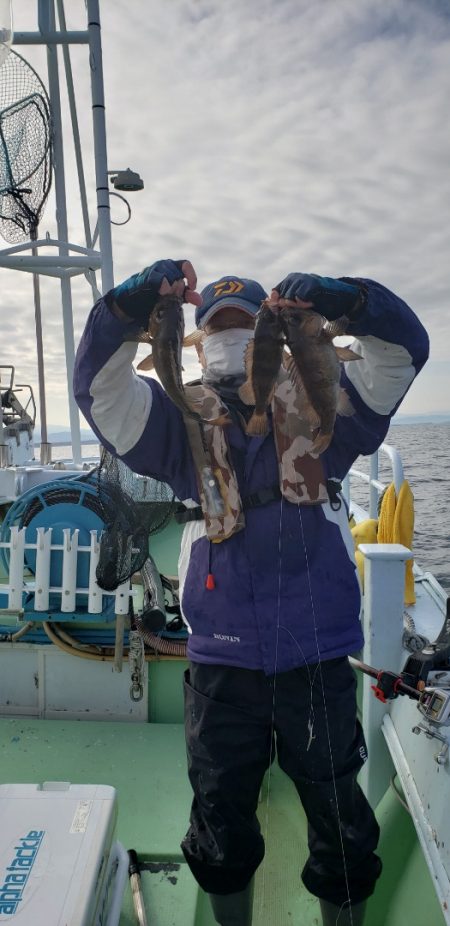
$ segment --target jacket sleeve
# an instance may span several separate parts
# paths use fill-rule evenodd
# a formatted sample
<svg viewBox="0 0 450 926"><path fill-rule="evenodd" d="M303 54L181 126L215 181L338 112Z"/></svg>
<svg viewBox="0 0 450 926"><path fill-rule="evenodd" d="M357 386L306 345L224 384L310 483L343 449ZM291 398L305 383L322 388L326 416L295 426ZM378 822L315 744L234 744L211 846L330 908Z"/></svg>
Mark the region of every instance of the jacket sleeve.
<svg viewBox="0 0 450 926"><path fill-rule="evenodd" d="M427 333L420 321L406 303L382 285L371 280L358 280L367 291L366 303L360 317L349 325L348 332L356 338L350 347L362 358L346 362L342 370L341 385L347 393L356 412L350 417L338 415L335 426L334 437L329 449L328 461L330 472L342 479L359 454L370 454L376 451L385 438L392 417L397 410L413 381L427 360L429 351L429 341Z"/></svg>
<svg viewBox="0 0 450 926"><path fill-rule="evenodd" d="M115 318L104 300L100 298L91 311L77 351L74 374L74 394L81 411L103 445L114 455L121 458L133 471L169 483L180 499L197 498L196 483L191 454L181 414L155 379L136 375L132 365L137 351L137 343L123 338L133 327Z"/></svg>

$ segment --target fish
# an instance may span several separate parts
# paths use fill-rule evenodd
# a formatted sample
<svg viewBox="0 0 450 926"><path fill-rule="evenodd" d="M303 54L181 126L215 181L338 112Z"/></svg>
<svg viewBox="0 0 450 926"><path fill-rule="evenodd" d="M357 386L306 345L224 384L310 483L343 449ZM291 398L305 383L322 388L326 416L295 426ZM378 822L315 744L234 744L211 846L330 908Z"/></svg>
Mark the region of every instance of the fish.
<svg viewBox="0 0 450 926"><path fill-rule="evenodd" d="M204 336L204 332L200 330L196 330L184 337L182 343L182 347L190 347L199 344ZM138 364L137 368L144 371L149 371L155 368L153 354L151 354L146 357ZM137 337L133 336L130 340L137 340L141 343L152 343L152 339L148 332L142 330ZM184 371L183 366L180 370Z"/></svg>
<svg viewBox="0 0 450 926"><path fill-rule="evenodd" d="M184 318L181 300L173 294L162 295L149 316L148 329L126 337L126 339L152 344L152 354L139 363L138 369L154 369L167 395L182 413L195 466L199 474L205 497L208 514L212 516L221 516L225 508L218 481L217 474L213 472L203 430L204 423L202 417L188 400L185 393L181 374L182 370L181 355L182 346L190 346L199 342L203 336L203 331L195 331L184 339ZM213 420L208 420L210 424L224 425L229 424L231 420L228 415L223 415Z"/></svg>
<svg viewBox="0 0 450 926"><path fill-rule="evenodd" d="M142 370L154 369L167 395L185 416L200 422L201 417L187 400L183 387L181 354L184 335L184 315L180 298L171 293L160 297L149 317L148 329L126 337L127 340L132 340L152 344L152 354L139 363L137 369Z"/></svg>
<svg viewBox="0 0 450 926"><path fill-rule="evenodd" d="M335 347L332 337L345 332L345 317L339 320L340 324L324 324L324 319L319 313L296 306L287 306L280 309L281 324L291 353L283 358L283 362L299 395L303 398L302 411L313 430L318 429L309 453L322 454L330 444L333 434L336 414L351 416L355 411L347 394L340 386L340 360L358 360L360 356L347 347Z"/></svg>
<svg viewBox="0 0 450 926"><path fill-rule="evenodd" d="M263 436L268 432L267 407L271 402L277 378L281 365L285 340L278 311L271 304L266 299L257 313L254 336L247 346L245 360L247 379L237 392L243 403L256 406L246 426L246 433L250 435Z"/></svg>

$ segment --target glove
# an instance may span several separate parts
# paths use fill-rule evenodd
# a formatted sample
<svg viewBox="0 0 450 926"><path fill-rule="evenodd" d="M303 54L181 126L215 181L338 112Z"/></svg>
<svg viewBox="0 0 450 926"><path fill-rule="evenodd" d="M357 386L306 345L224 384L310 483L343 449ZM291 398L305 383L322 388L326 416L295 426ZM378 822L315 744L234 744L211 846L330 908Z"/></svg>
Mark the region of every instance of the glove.
<svg viewBox="0 0 450 926"><path fill-rule="evenodd" d="M299 299L306 302L312 302L314 309L331 322L343 315L352 318L359 310L362 304L361 298L362 294L358 285L331 278L319 276L315 274L291 273L274 288L281 298L292 300Z"/></svg>
<svg viewBox="0 0 450 926"><path fill-rule="evenodd" d="M114 301L125 314L145 328L148 326L149 317L158 300L160 288L165 277L170 284L184 277L181 267L185 261L159 260L140 272L130 277L122 283L110 290L106 297L107 302L110 306Z"/></svg>

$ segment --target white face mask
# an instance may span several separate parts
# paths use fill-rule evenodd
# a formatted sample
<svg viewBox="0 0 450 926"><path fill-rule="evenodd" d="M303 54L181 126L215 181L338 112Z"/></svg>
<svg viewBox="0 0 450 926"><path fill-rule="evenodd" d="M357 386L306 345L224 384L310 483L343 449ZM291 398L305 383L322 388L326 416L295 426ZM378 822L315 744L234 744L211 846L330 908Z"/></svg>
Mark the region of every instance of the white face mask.
<svg viewBox="0 0 450 926"><path fill-rule="evenodd" d="M214 382L226 377L245 377L245 353L248 343L254 336L254 331L250 329L233 328L205 336L202 342L202 346L206 368L204 378Z"/></svg>

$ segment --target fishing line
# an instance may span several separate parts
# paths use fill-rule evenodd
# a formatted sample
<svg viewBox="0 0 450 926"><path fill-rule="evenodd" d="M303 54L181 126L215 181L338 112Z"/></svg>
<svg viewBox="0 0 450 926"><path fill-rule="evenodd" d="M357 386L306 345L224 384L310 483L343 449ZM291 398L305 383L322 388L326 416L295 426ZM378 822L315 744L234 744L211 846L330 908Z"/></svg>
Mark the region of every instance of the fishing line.
<svg viewBox="0 0 450 926"><path fill-rule="evenodd" d="M279 639L280 630L285 630L292 638L300 652L305 664L310 685L310 714L308 724L309 738L307 748L308 750L313 739L314 714L313 695L313 688L319 665L315 669L312 679L310 669L302 649L299 643L291 632L280 624L281 606L281 586L282 572L281 568L282 558L282 528L284 497L282 495L280 503L279 534L278 545L278 582L277 605L277 616L273 689L270 735L269 764L267 780L267 792L264 827L264 833L267 843L269 836L269 818L272 771L272 765L275 747L275 713ZM262 883L260 913L264 909L266 878L266 866L263 862L262 871Z"/></svg>
<svg viewBox="0 0 450 926"><path fill-rule="evenodd" d="M324 682L322 670L322 663L319 645L316 617L312 588L308 554L300 504L298 504L298 510L301 534L303 542L307 568L308 584L316 647L318 658L318 668L321 685L323 703L325 720L325 725L329 751L336 810L343 864L344 878L350 914L351 926L353 926L352 904L350 894L347 864L346 860L342 834L342 829L336 784L336 780L331 741L327 707L324 686ZM340 907L336 921L337 925L340 914L345 905L345 901Z"/></svg>
<svg viewBox="0 0 450 926"><path fill-rule="evenodd" d="M264 830L265 840L268 841L269 829L269 818L270 796L272 772L272 763L274 758L275 740L274 736L275 724L275 706L278 654L280 622L281 598L281 549L283 506L283 495L280 502L279 536L278 543L278 564L279 568L277 600L277 618L275 648L275 660L273 684L272 709L271 716L270 737L269 760L267 783L266 811L265 815ZM265 900L266 874L266 864L263 862L262 873L262 884L260 910L262 912Z"/></svg>

